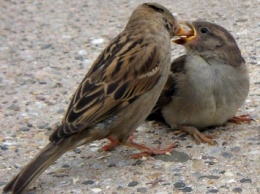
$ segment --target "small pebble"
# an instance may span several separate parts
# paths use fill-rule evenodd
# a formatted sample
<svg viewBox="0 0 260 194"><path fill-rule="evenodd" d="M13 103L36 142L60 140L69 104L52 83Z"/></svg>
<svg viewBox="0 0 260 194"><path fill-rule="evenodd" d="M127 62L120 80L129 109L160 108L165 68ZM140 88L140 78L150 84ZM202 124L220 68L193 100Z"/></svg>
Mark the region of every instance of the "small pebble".
<svg viewBox="0 0 260 194"><path fill-rule="evenodd" d="M244 178L239 181L242 183L252 183L252 180L248 178Z"/></svg>
<svg viewBox="0 0 260 194"><path fill-rule="evenodd" d="M118 186L117 189L120 190L124 189L122 186Z"/></svg>
<svg viewBox="0 0 260 194"><path fill-rule="evenodd" d="M21 108L17 105L14 104L8 107L9 110L19 111L20 109Z"/></svg>
<svg viewBox="0 0 260 194"><path fill-rule="evenodd" d="M90 190L94 192L94 193L98 193L102 191L100 188L94 188Z"/></svg>
<svg viewBox="0 0 260 194"><path fill-rule="evenodd" d="M48 84L47 83L46 81L39 81L39 84L44 85Z"/></svg>
<svg viewBox="0 0 260 194"><path fill-rule="evenodd" d="M226 182L230 183L234 183L237 182L233 179L231 179Z"/></svg>
<svg viewBox="0 0 260 194"><path fill-rule="evenodd" d="M0 186L4 185L8 182L0 182Z"/></svg>
<svg viewBox="0 0 260 194"><path fill-rule="evenodd" d="M27 127L31 127L30 128L34 126L31 124L27 124Z"/></svg>
<svg viewBox="0 0 260 194"><path fill-rule="evenodd" d="M83 62L84 65L90 65L94 62L93 61L89 59L85 59Z"/></svg>
<svg viewBox="0 0 260 194"><path fill-rule="evenodd" d="M205 177L209 178L207 179L219 179L220 177L221 176L209 175Z"/></svg>
<svg viewBox="0 0 260 194"><path fill-rule="evenodd" d="M142 188L137 188L137 192L142 193L146 193L147 192L147 188L145 187L140 187Z"/></svg>
<svg viewBox="0 0 260 194"><path fill-rule="evenodd" d="M73 38L69 35L64 34L60 37L63 39L70 39Z"/></svg>
<svg viewBox="0 0 260 194"><path fill-rule="evenodd" d="M37 126L39 129L44 129L48 127L48 123L43 123Z"/></svg>
<svg viewBox="0 0 260 194"><path fill-rule="evenodd" d="M231 148L230 151L237 152L238 152L242 149L238 146Z"/></svg>
<svg viewBox="0 0 260 194"><path fill-rule="evenodd" d="M171 183L163 183L162 185L164 186L171 185Z"/></svg>
<svg viewBox="0 0 260 194"><path fill-rule="evenodd" d="M131 160L122 160L118 162L117 165L118 167L122 167L131 166Z"/></svg>
<svg viewBox="0 0 260 194"><path fill-rule="evenodd" d="M233 191L233 192L238 193L242 193L242 188L236 187L238 188L234 188Z"/></svg>
<svg viewBox="0 0 260 194"><path fill-rule="evenodd" d="M137 181L132 181L134 182L130 182L128 185L128 187L133 187L139 184L138 183Z"/></svg>
<svg viewBox="0 0 260 194"><path fill-rule="evenodd" d="M79 55L75 57L75 60L83 61L84 60L83 56Z"/></svg>
<svg viewBox="0 0 260 194"><path fill-rule="evenodd" d="M248 19L240 18L235 21L237 22L246 22L247 20Z"/></svg>
<svg viewBox="0 0 260 194"><path fill-rule="evenodd" d="M35 98L40 101L45 101L47 99L42 95L37 95Z"/></svg>
<svg viewBox="0 0 260 194"><path fill-rule="evenodd" d="M175 188L181 188L185 187L186 184L182 182L177 182L175 183L174 184Z"/></svg>
<svg viewBox="0 0 260 194"><path fill-rule="evenodd" d="M193 175L193 176L197 178L200 178L202 176L201 172L196 172L191 174Z"/></svg>
<svg viewBox="0 0 260 194"><path fill-rule="evenodd" d="M161 155L153 156L157 159L161 160L165 162L179 162L183 163L188 161L189 159L190 161L190 158L188 154L184 152L174 151L170 153L172 154L170 155Z"/></svg>
<svg viewBox="0 0 260 194"><path fill-rule="evenodd" d="M102 38L97 38L99 39L95 39L90 42L93 44L100 44L104 42L104 39Z"/></svg>
<svg viewBox="0 0 260 194"><path fill-rule="evenodd" d="M190 187L185 187L181 190L184 192L192 192L192 188Z"/></svg>
<svg viewBox="0 0 260 194"><path fill-rule="evenodd" d="M115 167L116 165L116 163L115 162L111 162L111 163L106 166L109 167Z"/></svg>
<svg viewBox="0 0 260 194"><path fill-rule="evenodd" d="M161 145L161 141L157 140L156 140L152 143L155 144Z"/></svg>
<svg viewBox="0 0 260 194"><path fill-rule="evenodd" d="M256 141L260 139L253 137L247 138L248 141Z"/></svg>
<svg viewBox="0 0 260 194"><path fill-rule="evenodd" d="M229 187L225 185L220 186L221 189L229 189Z"/></svg>
<svg viewBox="0 0 260 194"><path fill-rule="evenodd" d="M55 88L59 88L63 86L63 84L59 82L56 82L54 86Z"/></svg>
<svg viewBox="0 0 260 194"><path fill-rule="evenodd" d="M225 158L232 158L233 156L233 154L229 152L222 152L222 154L221 155Z"/></svg>
<svg viewBox="0 0 260 194"><path fill-rule="evenodd" d="M52 44L47 44L45 45L44 45L40 48L43 50L47 49L52 47Z"/></svg>
<svg viewBox="0 0 260 194"><path fill-rule="evenodd" d="M235 175L231 172L228 171L223 174L226 176L233 176Z"/></svg>
<svg viewBox="0 0 260 194"><path fill-rule="evenodd" d="M144 162L141 160L137 160L131 165L133 166L137 166L142 164Z"/></svg>
<svg viewBox="0 0 260 194"><path fill-rule="evenodd" d="M48 126L45 128L49 131L53 129L49 126Z"/></svg>
<svg viewBox="0 0 260 194"><path fill-rule="evenodd" d="M208 193L218 193L220 191L217 189L212 189L207 192Z"/></svg>
<svg viewBox="0 0 260 194"><path fill-rule="evenodd" d="M8 148L7 146L6 146L0 145L0 149L4 151L9 149Z"/></svg>
<svg viewBox="0 0 260 194"><path fill-rule="evenodd" d="M59 114L63 114L65 111L65 109L60 109L56 112Z"/></svg>
<svg viewBox="0 0 260 194"><path fill-rule="evenodd" d="M79 148L75 148L73 151L78 154L82 152L81 151Z"/></svg>
<svg viewBox="0 0 260 194"><path fill-rule="evenodd" d="M66 164L62 165L62 168L69 168L71 166L69 164Z"/></svg>
<svg viewBox="0 0 260 194"><path fill-rule="evenodd" d="M215 160L216 158L212 156L208 156L204 155L202 157L203 160Z"/></svg>
<svg viewBox="0 0 260 194"><path fill-rule="evenodd" d="M17 145L17 143L9 140L3 140L5 141L1 144L3 145L12 146L13 145Z"/></svg>
<svg viewBox="0 0 260 194"><path fill-rule="evenodd" d="M78 55L86 55L87 53L87 51L85 50L79 50L78 53Z"/></svg>
<svg viewBox="0 0 260 194"><path fill-rule="evenodd" d="M30 131L30 128L28 127L20 127L19 130L22 131Z"/></svg>
<svg viewBox="0 0 260 194"><path fill-rule="evenodd" d="M211 165L213 165L217 162L209 161L205 161L206 164Z"/></svg>
<svg viewBox="0 0 260 194"><path fill-rule="evenodd" d="M82 184L87 185L91 185L95 183L95 181L91 180L87 180L83 182L82 183Z"/></svg>
<svg viewBox="0 0 260 194"><path fill-rule="evenodd" d="M60 185L65 186L70 185L70 181L62 181L61 180Z"/></svg>

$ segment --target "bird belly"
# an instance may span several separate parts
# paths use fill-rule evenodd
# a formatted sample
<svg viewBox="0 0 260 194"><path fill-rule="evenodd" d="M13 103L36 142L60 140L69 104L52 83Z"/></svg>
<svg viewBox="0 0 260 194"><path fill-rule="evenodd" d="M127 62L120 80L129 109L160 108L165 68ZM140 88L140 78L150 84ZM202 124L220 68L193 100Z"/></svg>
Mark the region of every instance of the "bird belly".
<svg viewBox="0 0 260 194"><path fill-rule="evenodd" d="M249 80L247 71L240 70L240 76L237 76L238 72L229 66L220 65L210 66L206 64L197 67L193 64L192 70L186 74L186 79L180 79L179 86L179 93L172 100L169 105L163 108L162 112L166 122L172 126L184 125L188 125L200 128L205 128L211 126L218 126L223 124L235 115L239 108L244 102L248 94Z"/></svg>

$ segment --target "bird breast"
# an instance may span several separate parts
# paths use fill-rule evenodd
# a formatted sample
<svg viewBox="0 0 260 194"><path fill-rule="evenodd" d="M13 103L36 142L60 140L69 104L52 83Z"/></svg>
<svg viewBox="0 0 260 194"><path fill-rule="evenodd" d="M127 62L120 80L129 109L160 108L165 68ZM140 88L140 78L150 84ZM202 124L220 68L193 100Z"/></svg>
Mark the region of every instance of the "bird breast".
<svg viewBox="0 0 260 194"><path fill-rule="evenodd" d="M199 128L204 128L210 126L220 125L222 124L235 115L238 109L244 102L248 94L249 86L249 80L246 66L242 66L237 68L213 60L208 62L196 55L194 56L189 56L186 61L185 68L186 74L176 74L178 92L177 96L173 99L170 106L171 110L163 110L166 112L171 111L174 123L192 125Z"/></svg>

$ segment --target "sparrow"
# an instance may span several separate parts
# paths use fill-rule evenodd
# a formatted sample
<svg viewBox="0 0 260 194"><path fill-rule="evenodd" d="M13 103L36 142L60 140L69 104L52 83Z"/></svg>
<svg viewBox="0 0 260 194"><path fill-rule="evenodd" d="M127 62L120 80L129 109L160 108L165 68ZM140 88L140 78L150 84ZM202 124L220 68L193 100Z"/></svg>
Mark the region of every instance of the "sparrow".
<svg viewBox="0 0 260 194"><path fill-rule="evenodd" d="M237 44L233 36L224 28L214 23L203 21L194 21L192 22L183 22L186 26L190 28L190 33L185 37L181 37L173 42L184 46L186 53L174 60L171 64L171 71L166 84L151 114L149 115L148 120L158 120L165 121L172 129L179 129L183 132L191 134L195 139L197 143L208 143L212 145L216 144L213 136L203 134L198 130L214 126L219 126L230 120L237 123L242 122L250 122L252 119L245 115L238 117L234 117L239 108L245 101L249 92L249 73L245 61Z"/></svg>
<svg viewBox="0 0 260 194"><path fill-rule="evenodd" d="M144 3L135 9L129 19L124 29L103 51L98 57L78 87L69 104L66 112L60 124L49 138L50 143L43 148L40 152L27 166L5 186L3 192L11 192L14 194L23 193L41 173L66 152L84 144L105 138L121 143L119 144L130 146L141 149L147 153L156 154L164 154L167 150L152 149L134 142L129 137L133 132L145 119L151 111L157 100L167 80L170 69L170 63L171 59L170 50L171 38L175 35L185 33L168 9L156 3Z"/></svg>

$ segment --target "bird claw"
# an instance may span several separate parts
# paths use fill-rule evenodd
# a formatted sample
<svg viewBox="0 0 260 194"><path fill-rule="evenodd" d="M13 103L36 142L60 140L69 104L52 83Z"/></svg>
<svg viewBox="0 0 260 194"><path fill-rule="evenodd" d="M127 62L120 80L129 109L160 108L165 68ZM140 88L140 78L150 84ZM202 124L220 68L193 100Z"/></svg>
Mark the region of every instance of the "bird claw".
<svg viewBox="0 0 260 194"><path fill-rule="evenodd" d="M247 123L251 123L252 121L256 121L248 114L244 114L239 116L234 116L234 117L228 120L228 122L231 122L237 124Z"/></svg>
<svg viewBox="0 0 260 194"><path fill-rule="evenodd" d="M198 131L199 133L196 132L193 134L192 135L195 140L197 144L204 143L208 143L210 145L215 145L218 143L214 140L212 140L216 137L215 136L207 134L204 134Z"/></svg>
<svg viewBox="0 0 260 194"><path fill-rule="evenodd" d="M110 151L119 145L119 141L110 137L106 138L111 142L101 148L103 149L101 150L106 151Z"/></svg>
<svg viewBox="0 0 260 194"><path fill-rule="evenodd" d="M146 150L144 151L136 154L132 154L130 157L133 159L137 159L143 157L154 155L162 155L172 151L176 146L176 144L171 145L168 147L164 149L160 149L150 148L145 146L141 144L139 144L132 142L129 146L137 148L142 150Z"/></svg>
<svg viewBox="0 0 260 194"><path fill-rule="evenodd" d="M200 132L197 128L188 126L182 126L180 129L174 132L174 135L178 135L180 134L187 133L191 135L195 140L197 144L203 143L207 143L211 145L215 145L218 143L214 140L212 140L216 137L215 136L207 134L204 134Z"/></svg>
<svg viewBox="0 0 260 194"><path fill-rule="evenodd" d="M151 155L161 155L172 151L173 148L177 146L177 144L174 144L164 149L160 149L160 145L158 148L150 148L144 145L140 144L134 142L134 136L132 135L130 135L127 143L126 146L133 147L141 150L144 151L136 154L132 154L130 157L134 159L139 159L137 158L145 157ZM102 147L102 150L105 151L109 151L111 150L120 144L121 143L117 140L113 138L109 137L106 138L110 141L110 143Z"/></svg>

